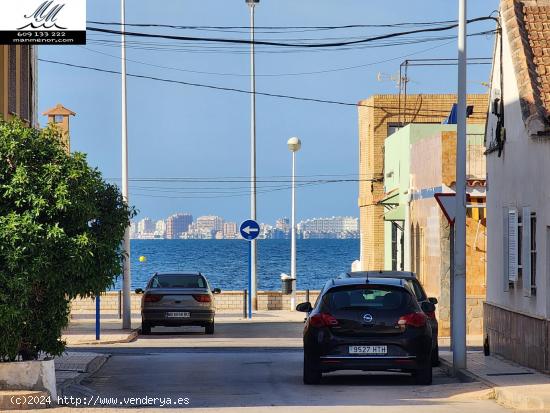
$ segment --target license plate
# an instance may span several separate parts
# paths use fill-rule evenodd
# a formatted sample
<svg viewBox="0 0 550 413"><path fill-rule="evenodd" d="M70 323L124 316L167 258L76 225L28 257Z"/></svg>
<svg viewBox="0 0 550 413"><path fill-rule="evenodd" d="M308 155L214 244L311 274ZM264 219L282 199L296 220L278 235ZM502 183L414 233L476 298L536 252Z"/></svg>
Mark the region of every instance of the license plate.
<svg viewBox="0 0 550 413"><path fill-rule="evenodd" d="M166 315L167 318L189 318L190 316L190 312L167 312Z"/></svg>
<svg viewBox="0 0 550 413"><path fill-rule="evenodd" d="M385 345L377 345L375 346L349 346L349 354L358 354L379 355L383 355L387 354L387 346Z"/></svg>

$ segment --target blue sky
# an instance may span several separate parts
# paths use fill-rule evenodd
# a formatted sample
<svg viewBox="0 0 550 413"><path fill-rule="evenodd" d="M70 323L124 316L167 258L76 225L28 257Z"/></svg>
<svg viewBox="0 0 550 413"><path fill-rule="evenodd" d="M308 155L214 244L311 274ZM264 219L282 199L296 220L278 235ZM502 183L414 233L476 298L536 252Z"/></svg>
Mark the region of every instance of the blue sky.
<svg viewBox="0 0 550 413"><path fill-rule="evenodd" d="M196 216L214 213L239 222L249 216L249 198L246 182L228 184L219 181L219 177L242 177L246 180L249 175L249 95L128 78L129 164L130 178L201 177L213 183L133 183L130 188L130 201L140 212L139 217L163 218L174 212L187 211ZM278 53L258 51L257 60L257 91L321 98L354 103L373 94L397 92L395 84L389 80L377 81L377 73L396 74L404 58L456 58L456 41L448 41L334 51ZM257 96L257 175L265 180L277 180L290 175L290 154L286 146L288 137L299 136L304 144L298 155L297 174L316 180L322 175L354 177L358 171L357 108ZM39 62L39 108L41 112L60 102L77 113L71 124L71 149L87 153L89 162L100 169L106 178L120 179L120 76ZM458 3L454 0L394 0L390 2L375 0L262 0L256 11L256 26L315 26L456 20ZM249 88L249 57L244 48L219 51L184 47L163 51L128 48L127 59L146 63L128 62L128 73L245 89ZM154 23L201 26L249 26L248 11L244 0L190 0L138 1L127 0L126 23ZM347 182L299 188L297 196L297 219L317 216L358 215L356 182ZM117 39L89 32L87 46L40 46L38 57L113 70L120 70L120 51L115 42L107 46L95 43L101 38ZM456 67L413 67L409 73L411 93L454 93L456 89ZM285 184L263 183L258 197L258 221L269 222L290 214L290 194ZM298 38L365 37L404 29L400 28L364 29L286 33L257 33L257 39L275 38L287 41ZM88 0L87 19L101 21L119 21L119 2L111 0ZM469 66L469 93L485 92L490 66ZM473 57L492 56L493 39L490 35L469 39L469 54ZM498 7L498 0L469 1L468 18L487 16ZM249 38L245 30L241 33L223 33L208 31L170 31L171 34L208 37ZM393 59L397 60L354 69L304 75L280 75L338 69ZM469 32L493 29L491 21L469 25ZM131 29L159 33L161 29ZM218 74L193 73L188 71L213 72Z"/></svg>

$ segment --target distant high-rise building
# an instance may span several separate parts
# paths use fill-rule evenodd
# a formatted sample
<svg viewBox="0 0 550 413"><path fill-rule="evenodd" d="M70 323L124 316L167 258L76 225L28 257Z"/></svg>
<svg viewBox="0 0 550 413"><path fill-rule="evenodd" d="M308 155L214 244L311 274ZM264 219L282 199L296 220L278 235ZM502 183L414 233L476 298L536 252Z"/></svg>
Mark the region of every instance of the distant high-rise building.
<svg viewBox="0 0 550 413"><path fill-rule="evenodd" d="M275 226L275 228L283 231L286 232L290 230L290 222L289 218L285 217L284 218L280 218L276 221Z"/></svg>
<svg viewBox="0 0 550 413"><path fill-rule="evenodd" d="M169 216L166 222L166 226L165 235L167 239L175 239L179 238L181 234L187 232L189 228L193 221L192 215L188 213L179 213Z"/></svg>
<svg viewBox="0 0 550 413"><path fill-rule="evenodd" d="M211 231L218 231L223 230L223 218L216 216L202 216L196 219L196 224L198 229L204 231L210 230Z"/></svg>
<svg viewBox="0 0 550 413"><path fill-rule="evenodd" d="M151 219L147 217L144 218L138 222L137 226L137 230L138 234L146 234L153 233L155 230L155 225Z"/></svg>
<svg viewBox="0 0 550 413"><path fill-rule="evenodd" d="M155 237L162 238L165 236L166 230L166 221L162 220L158 220L155 224Z"/></svg>
<svg viewBox="0 0 550 413"><path fill-rule="evenodd" d="M233 239L237 237L237 224L234 222L225 222L223 225L223 234L224 238L229 239Z"/></svg>
<svg viewBox="0 0 550 413"><path fill-rule="evenodd" d="M358 236L358 218L350 217L343 217L339 216L337 217L315 218L302 221L297 225L299 231L303 236L305 238L348 238Z"/></svg>

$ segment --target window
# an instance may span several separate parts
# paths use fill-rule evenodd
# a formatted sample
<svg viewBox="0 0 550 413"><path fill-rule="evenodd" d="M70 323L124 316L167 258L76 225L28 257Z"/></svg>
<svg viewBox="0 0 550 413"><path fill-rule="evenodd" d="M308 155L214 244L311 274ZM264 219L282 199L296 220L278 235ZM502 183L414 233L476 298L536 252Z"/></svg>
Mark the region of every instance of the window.
<svg viewBox="0 0 550 413"><path fill-rule="evenodd" d="M161 274L154 277L151 282L151 288L208 288L205 279L201 275L187 274Z"/></svg>
<svg viewBox="0 0 550 413"><path fill-rule="evenodd" d="M397 226L393 221L391 224L391 256L392 270L395 271L397 270L398 258L398 230Z"/></svg>
<svg viewBox="0 0 550 413"><path fill-rule="evenodd" d="M376 286L361 286L354 285L352 286L338 287L331 289L328 293L324 295L322 305L323 311L333 311L355 309L371 309L388 310L405 309L415 311L418 305L416 301L405 289L382 285Z"/></svg>
<svg viewBox="0 0 550 413"><path fill-rule="evenodd" d="M530 218L531 226L530 249L531 264L530 281L531 285L530 286L532 294L536 292L536 263L537 257L536 234L536 214L532 212Z"/></svg>
<svg viewBox="0 0 550 413"><path fill-rule="evenodd" d="M522 210L522 226L521 230L522 236L522 246L521 250L522 268L522 287L524 296L528 297L536 292L536 239L536 214L532 212L529 207L524 207Z"/></svg>

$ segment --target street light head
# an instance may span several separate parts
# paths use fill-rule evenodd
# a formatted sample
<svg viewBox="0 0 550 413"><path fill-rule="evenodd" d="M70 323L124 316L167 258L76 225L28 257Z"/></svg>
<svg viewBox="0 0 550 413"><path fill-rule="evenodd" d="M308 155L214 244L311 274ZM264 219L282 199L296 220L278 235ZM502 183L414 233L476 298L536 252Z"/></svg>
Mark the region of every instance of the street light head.
<svg viewBox="0 0 550 413"><path fill-rule="evenodd" d="M300 150L301 146L301 140L297 137L291 137L287 142L288 147L291 152L296 152Z"/></svg>
<svg viewBox="0 0 550 413"><path fill-rule="evenodd" d="M247 4L251 5L249 6L254 6L254 5L259 3L260 0L245 0Z"/></svg>

